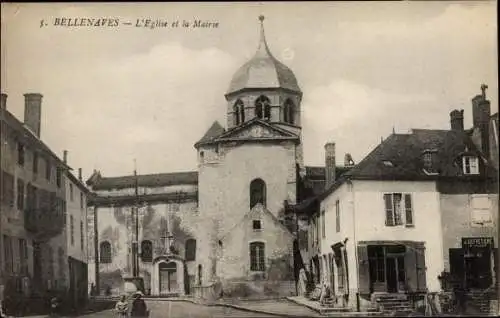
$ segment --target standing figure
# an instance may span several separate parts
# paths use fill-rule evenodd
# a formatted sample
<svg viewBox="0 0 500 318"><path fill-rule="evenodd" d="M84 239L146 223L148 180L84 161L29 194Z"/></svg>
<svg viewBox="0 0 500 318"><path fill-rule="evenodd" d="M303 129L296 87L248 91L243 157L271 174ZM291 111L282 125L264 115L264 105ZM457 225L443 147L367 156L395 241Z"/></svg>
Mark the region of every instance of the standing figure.
<svg viewBox="0 0 500 318"><path fill-rule="evenodd" d="M298 292L299 296L305 296L305 295L307 291L307 278L304 267L303 269L302 267L299 272L298 288Z"/></svg>
<svg viewBox="0 0 500 318"><path fill-rule="evenodd" d="M128 311L129 309L127 300L125 295L122 295L120 299L116 304L115 309L116 312L118 317L124 317L122 318L128 317Z"/></svg>
<svg viewBox="0 0 500 318"><path fill-rule="evenodd" d="M147 317L149 316L149 312L147 309L146 303L142 297L143 295L141 291L137 291L134 296L135 296L135 298L132 303L131 316L132 317Z"/></svg>

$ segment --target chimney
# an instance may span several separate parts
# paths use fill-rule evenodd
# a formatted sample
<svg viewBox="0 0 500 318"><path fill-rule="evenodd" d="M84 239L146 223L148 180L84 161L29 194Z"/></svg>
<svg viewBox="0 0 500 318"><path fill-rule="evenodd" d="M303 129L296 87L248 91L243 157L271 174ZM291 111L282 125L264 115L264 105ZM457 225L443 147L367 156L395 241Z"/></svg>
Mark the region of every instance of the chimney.
<svg viewBox="0 0 500 318"><path fill-rule="evenodd" d="M81 182L82 180L82 168L78 168L78 178Z"/></svg>
<svg viewBox="0 0 500 318"><path fill-rule="evenodd" d="M64 150L63 153L63 161L66 165L67 163L68 151L66 150Z"/></svg>
<svg viewBox="0 0 500 318"><path fill-rule="evenodd" d="M491 108L490 101L486 99L486 95L485 91L488 87L484 83L481 87L482 95L476 95L472 100L473 129L480 132L480 147L484 155L489 159L489 125L491 114Z"/></svg>
<svg viewBox="0 0 500 318"><path fill-rule="evenodd" d="M352 167L354 164L354 160L353 160L351 155L350 153L346 153L344 159L344 166L347 167Z"/></svg>
<svg viewBox="0 0 500 318"><path fill-rule="evenodd" d="M1 98L0 102L1 106L1 109L6 110L7 107L6 106L7 97L8 95L4 93L1 93Z"/></svg>
<svg viewBox="0 0 500 318"><path fill-rule="evenodd" d="M335 159L335 143L333 142L329 142L324 145L325 151L325 185L325 189L329 188L335 181L336 166Z"/></svg>
<svg viewBox="0 0 500 318"><path fill-rule="evenodd" d="M450 112L450 118L451 130L459 131L463 131L464 129L464 110L454 110Z"/></svg>
<svg viewBox="0 0 500 318"><path fill-rule="evenodd" d="M24 122L33 133L38 137L40 137L41 123L41 107L42 95L38 93L28 93L24 94L25 100L25 105Z"/></svg>

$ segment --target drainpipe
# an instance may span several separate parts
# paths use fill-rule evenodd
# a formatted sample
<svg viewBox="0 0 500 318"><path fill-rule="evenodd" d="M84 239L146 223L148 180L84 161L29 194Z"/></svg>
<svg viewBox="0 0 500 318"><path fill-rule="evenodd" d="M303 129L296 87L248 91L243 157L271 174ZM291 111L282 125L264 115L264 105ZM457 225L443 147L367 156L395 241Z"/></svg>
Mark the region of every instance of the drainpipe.
<svg viewBox="0 0 500 318"><path fill-rule="evenodd" d="M356 226L355 200L354 184L353 184L352 180L348 180L348 185L350 185L351 195L352 212L353 218L353 241L355 260L355 267L357 278L357 287L356 298L357 302L356 305L358 313L360 311L359 290L360 285L359 268L359 262L357 250Z"/></svg>

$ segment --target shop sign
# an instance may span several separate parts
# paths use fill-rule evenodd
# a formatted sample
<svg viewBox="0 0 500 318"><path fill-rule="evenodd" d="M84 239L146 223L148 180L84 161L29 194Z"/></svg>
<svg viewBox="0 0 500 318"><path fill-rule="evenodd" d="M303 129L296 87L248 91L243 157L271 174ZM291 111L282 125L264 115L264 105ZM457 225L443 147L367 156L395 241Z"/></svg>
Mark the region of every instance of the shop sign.
<svg viewBox="0 0 500 318"><path fill-rule="evenodd" d="M471 249L484 248L488 249L493 247L493 238L491 237L471 237L467 238L462 238L462 247L466 249Z"/></svg>

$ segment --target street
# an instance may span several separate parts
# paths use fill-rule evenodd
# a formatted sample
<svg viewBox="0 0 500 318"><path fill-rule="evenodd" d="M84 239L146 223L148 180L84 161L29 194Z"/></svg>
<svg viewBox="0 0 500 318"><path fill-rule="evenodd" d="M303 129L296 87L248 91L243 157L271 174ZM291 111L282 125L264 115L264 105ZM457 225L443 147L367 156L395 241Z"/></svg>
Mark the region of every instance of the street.
<svg viewBox="0 0 500 318"><path fill-rule="evenodd" d="M222 317L280 317L275 315L268 315L260 314L224 307L212 307L195 304L187 302L173 301L146 301L149 310L150 310L150 318L160 318L164 317L173 318L186 318L211 317L215 318ZM113 317L113 312L109 310L104 311L83 316L88 318L109 317Z"/></svg>

